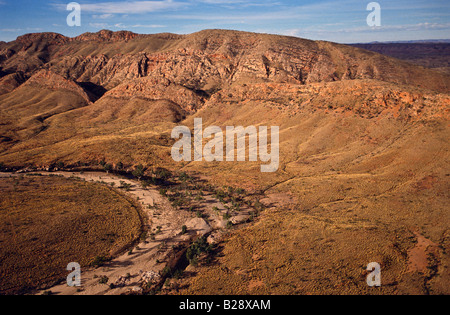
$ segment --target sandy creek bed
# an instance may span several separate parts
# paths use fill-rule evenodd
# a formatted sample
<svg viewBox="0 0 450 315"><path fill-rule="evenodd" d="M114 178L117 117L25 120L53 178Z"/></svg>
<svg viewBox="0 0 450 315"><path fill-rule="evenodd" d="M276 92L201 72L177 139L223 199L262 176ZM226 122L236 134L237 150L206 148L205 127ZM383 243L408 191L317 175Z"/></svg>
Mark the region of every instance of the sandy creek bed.
<svg viewBox="0 0 450 315"><path fill-rule="evenodd" d="M149 232L154 232L160 227L152 240L149 236L145 241L138 244L131 255L127 252L115 258L100 268L83 268L81 277L82 281L82 289L75 287L69 287L65 282L61 284L48 289L54 294L71 295L116 295L132 291L141 292L139 285L150 280L158 281L159 274L169 263L174 246L187 243L199 236L224 227L222 220L217 217L207 221L203 219L194 217L192 213L173 208L170 202L160 194L156 188L148 187L144 189L138 181L127 179L111 174L99 172L37 172L33 174L49 175L79 178L89 182L101 182L108 185L114 183L114 187L118 187L125 183L132 186L126 193L140 203L147 218ZM19 176L23 174L0 173L0 177ZM100 284L99 279L104 276L108 277L108 284ZM181 231L183 225L187 226L189 233L183 235ZM215 206L214 199L208 201L208 207ZM118 285L120 287L110 288L111 283Z"/></svg>

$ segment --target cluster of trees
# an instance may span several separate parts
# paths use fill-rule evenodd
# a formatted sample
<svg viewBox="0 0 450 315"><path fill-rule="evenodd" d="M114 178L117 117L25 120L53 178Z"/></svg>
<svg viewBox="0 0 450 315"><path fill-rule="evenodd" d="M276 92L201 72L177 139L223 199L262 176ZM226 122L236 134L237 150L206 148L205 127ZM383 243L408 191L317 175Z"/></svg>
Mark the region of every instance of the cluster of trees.
<svg viewBox="0 0 450 315"><path fill-rule="evenodd" d="M189 263L193 265L197 265L199 256L203 254L209 254L213 251L213 247L210 243L209 245L205 236L199 238L187 249L186 254L186 258L188 259Z"/></svg>
<svg viewBox="0 0 450 315"><path fill-rule="evenodd" d="M131 175L139 180L142 180L145 185L154 184L160 183L166 181L172 177L172 173L168 170L164 168L158 168L152 172L152 176L146 176L148 170L143 164L139 164L131 171ZM109 172L114 172L112 171L121 172L128 171L129 168L125 166L122 162L118 162L115 166L103 160L98 164L103 167L104 171Z"/></svg>

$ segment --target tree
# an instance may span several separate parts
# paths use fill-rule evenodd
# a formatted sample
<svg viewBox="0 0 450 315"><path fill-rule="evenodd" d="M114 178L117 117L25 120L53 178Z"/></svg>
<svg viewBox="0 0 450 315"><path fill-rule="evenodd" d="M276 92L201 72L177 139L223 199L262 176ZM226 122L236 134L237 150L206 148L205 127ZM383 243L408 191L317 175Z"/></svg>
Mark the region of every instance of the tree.
<svg viewBox="0 0 450 315"><path fill-rule="evenodd" d="M198 258L202 253L209 254L211 253L212 249L212 245L208 244L205 236L198 238L187 250L186 253L186 257L190 263L191 264L195 266L198 262Z"/></svg>
<svg viewBox="0 0 450 315"><path fill-rule="evenodd" d="M155 172L154 173L157 178L157 179L162 180L166 180L172 176L171 172L168 170L164 168L157 168Z"/></svg>
<svg viewBox="0 0 450 315"><path fill-rule="evenodd" d="M111 170L112 171L113 168L111 164L106 164L102 167L104 167L104 169L108 174Z"/></svg>
<svg viewBox="0 0 450 315"><path fill-rule="evenodd" d="M189 180L190 178L190 177L186 172L182 172L179 177L179 179L183 182L185 182Z"/></svg>
<svg viewBox="0 0 450 315"><path fill-rule="evenodd" d="M144 168L142 164L139 164L132 173L132 175L140 180L144 175Z"/></svg>
<svg viewBox="0 0 450 315"><path fill-rule="evenodd" d="M125 189L126 191L130 191L131 189L131 184L127 183L123 181L120 181L120 185L119 188L121 189Z"/></svg>
<svg viewBox="0 0 450 315"><path fill-rule="evenodd" d="M99 284L107 284L109 280L110 279L106 276L101 276L99 282Z"/></svg>

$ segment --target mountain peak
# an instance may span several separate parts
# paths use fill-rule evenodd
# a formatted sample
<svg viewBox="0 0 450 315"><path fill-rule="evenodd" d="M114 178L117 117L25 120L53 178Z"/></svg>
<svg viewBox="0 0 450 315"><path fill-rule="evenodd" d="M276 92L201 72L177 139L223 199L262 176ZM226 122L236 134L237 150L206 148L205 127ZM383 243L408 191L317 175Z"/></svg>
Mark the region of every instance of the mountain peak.
<svg viewBox="0 0 450 315"><path fill-rule="evenodd" d="M101 31L94 33L87 32L74 38L74 40L79 41L125 41L133 39L141 35L128 31L119 31L115 32L108 30L101 30Z"/></svg>
<svg viewBox="0 0 450 315"><path fill-rule="evenodd" d="M38 42L48 42L54 44L63 44L67 43L70 39L67 37L61 34L52 32L46 32L44 33L31 33L20 36L17 38L16 42L26 44Z"/></svg>

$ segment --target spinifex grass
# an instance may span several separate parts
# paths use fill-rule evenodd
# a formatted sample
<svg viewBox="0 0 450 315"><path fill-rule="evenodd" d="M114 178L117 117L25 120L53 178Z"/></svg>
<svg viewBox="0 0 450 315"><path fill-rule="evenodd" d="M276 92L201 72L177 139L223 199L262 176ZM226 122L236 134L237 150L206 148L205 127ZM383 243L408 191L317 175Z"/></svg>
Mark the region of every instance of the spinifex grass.
<svg viewBox="0 0 450 315"><path fill-rule="evenodd" d="M0 179L1 198L0 203L0 293L25 293L34 288L52 283L67 276L66 265L71 262L78 262L84 267L89 265L98 257L107 257L118 253L138 238L141 231L141 219L138 208L126 197L108 186L52 176L32 177L27 176L22 178L16 177Z"/></svg>

